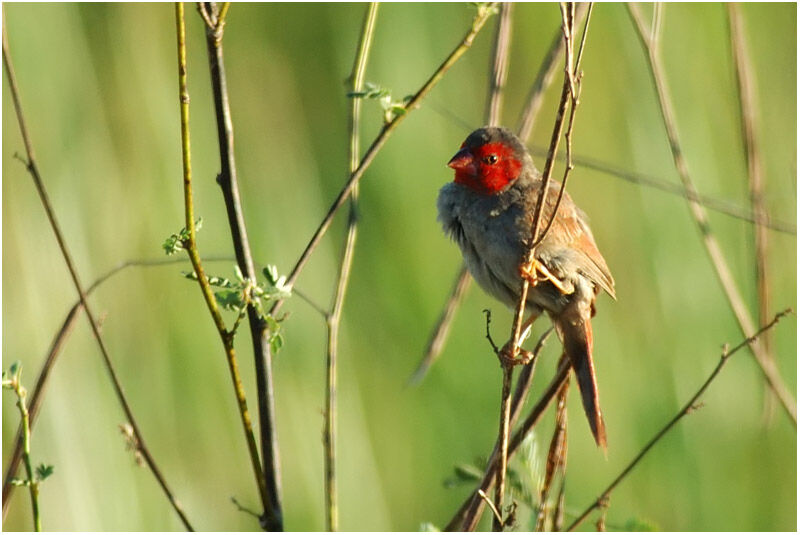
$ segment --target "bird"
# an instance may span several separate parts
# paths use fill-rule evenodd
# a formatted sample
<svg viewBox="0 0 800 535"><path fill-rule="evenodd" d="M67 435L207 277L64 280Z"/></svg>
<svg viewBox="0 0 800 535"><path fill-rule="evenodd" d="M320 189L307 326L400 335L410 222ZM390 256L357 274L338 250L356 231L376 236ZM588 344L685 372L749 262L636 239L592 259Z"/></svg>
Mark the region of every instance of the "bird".
<svg viewBox="0 0 800 535"><path fill-rule="evenodd" d="M447 165L454 170L454 180L441 187L437 198L438 219L445 233L458 245L470 274L489 295L511 308L518 306L523 276L530 281L525 310L530 316L525 325L529 325L544 312L549 316L562 343L564 352L576 377L589 426L597 445L606 450L606 429L600 406L593 357L593 338L591 320L595 313L595 300L602 289L616 300L614 279L596 244L585 214L565 191L549 231L536 248L532 264L524 265L530 244L533 218L544 181L524 143L510 130L503 127L488 126L473 130ZM559 194L560 184L550 180L544 200L540 229L552 218ZM499 356L513 359L506 346Z"/></svg>

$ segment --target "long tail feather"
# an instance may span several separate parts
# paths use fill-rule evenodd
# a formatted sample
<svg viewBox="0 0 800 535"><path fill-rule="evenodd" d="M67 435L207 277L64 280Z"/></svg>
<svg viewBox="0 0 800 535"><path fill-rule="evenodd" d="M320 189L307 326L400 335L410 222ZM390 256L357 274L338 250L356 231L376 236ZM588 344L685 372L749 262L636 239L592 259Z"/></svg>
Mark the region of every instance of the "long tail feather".
<svg viewBox="0 0 800 535"><path fill-rule="evenodd" d="M587 416L592 433L599 447L606 448L606 432L605 425L599 404L598 391L592 357L592 348L593 344L591 324L589 318L579 314L568 314L555 319L555 323L563 342L565 352L569 358L577 379L585 412Z"/></svg>

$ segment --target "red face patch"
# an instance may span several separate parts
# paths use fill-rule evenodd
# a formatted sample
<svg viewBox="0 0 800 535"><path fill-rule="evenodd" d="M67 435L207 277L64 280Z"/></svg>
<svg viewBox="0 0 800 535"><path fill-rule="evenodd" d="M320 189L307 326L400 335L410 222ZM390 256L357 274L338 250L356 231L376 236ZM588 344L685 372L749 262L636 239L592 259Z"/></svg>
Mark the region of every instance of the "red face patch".
<svg viewBox="0 0 800 535"><path fill-rule="evenodd" d="M493 142L473 148L470 152L474 160L474 167L469 165L470 169L456 169L455 182L465 185L477 192L484 195L492 195L502 190L510 183L517 179L523 164L514 156L512 148L500 142Z"/></svg>

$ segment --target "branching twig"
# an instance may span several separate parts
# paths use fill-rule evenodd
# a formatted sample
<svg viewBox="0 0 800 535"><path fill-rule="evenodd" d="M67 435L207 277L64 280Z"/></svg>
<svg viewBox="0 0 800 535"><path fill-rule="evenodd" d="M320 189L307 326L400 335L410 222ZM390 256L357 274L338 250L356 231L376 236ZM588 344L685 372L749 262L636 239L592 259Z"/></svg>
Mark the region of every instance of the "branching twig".
<svg viewBox="0 0 800 535"><path fill-rule="evenodd" d="M731 45L734 57L740 107L742 137L746 155L752 213L757 219L768 219L768 214L764 199L764 176L756 128L757 116L757 104L755 79L748 54L739 4L729 3L727 7ZM766 322L771 306L768 279L768 267L767 248L768 236L767 229L762 226L755 226L754 232L756 285L758 300L758 323ZM771 350L771 337L769 331L761 339L765 358L774 363L776 358ZM765 416L770 417L774 414L775 398L768 389L765 393Z"/></svg>
<svg viewBox="0 0 800 535"><path fill-rule="evenodd" d="M234 148L234 134L228 94L222 39L224 25L229 3L223 3L219 9L215 3L207 3L199 8L201 15L205 13L213 24L206 26L206 39L214 100L221 168L217 181L222 191L238 267L246 278L252 281L257 280L240 199ZM269 335L267 323L260 315L256 307L252 303L246 308L254 355L260 437L266 493L264 506L263 526L270 531L281 530L283 525L280 491L280 469L275 424L272 355L267 349L269 345Z"/></svg>
<svg viewBox="0 0 800 535"><path fill-rule="evenodd" d="M338 531L338 503L336 479L336 385L339 328L343 305L350 276L357 235L357 217L358 185L355 185L352 191L345 243L340 264L338 280L330 312L327 316L328 338L326 361L326 394L325 419L323 434L325 475L326 519L326 527L328 531ZM378 8L378 3L372 2L367 9L363 23L360 42L350 77L352 93L356 93L362 90L368 57L374 31ZM349 151L349 174L353 173L359 165L359 134L361 99L353 98L351 102L351 111L349 115L350 144Z"/></svg>
<svg viewBox="0 0 800 535"><path fill-rule="evenodd" d="M484 476L475 491L470 494L445 528L448 531L473 531L476 526L482 512L484 505L477 493L479 489L486 493L494 482L499 460L499 450L497 446L488 460L485 470ZM538 424L544 412L556 396L559 390L568 377L570 367L567 362L562 362L552 380L526 418L514 434L509 443L508 454L509 458L516 452L529 432ZM540 344L534 351L534 363L541 348ZM515 412L512 406L512 425ZM512 404L516 403L516 397ZM545 336L551 332L547 331Z"/></svg>
<svg viewBox="0 0 800 535"><path fill-rule="evenodd" d="M117 376L93 313L87 302L86 293L79 279L77 272L48 195L40 175L32 144L23 115L17 83L9 50L5 20L3 14L2 35L3 58L20 130L27 156L26 168L31 176L70 274L73 283L90 324L91 329L100 349L104 364L110 376L117 397L140 445L141 452L148 467L156 478L165 495L187 530L193 529L180 504L168 486L143 438L135 418Z"/></svg>
<svg viewBox="0 0 800 535"><path fill-rule="evenodd" d="M638 7L634 4L628 3L628 10L648 59L648 68L657 93L659 107L666 131L675 166L686 190L695 195L697 191L689 174L688 167L679 141L676 120L656 45L650 36ZM707 215L703 207L698 203L690 201L689 206L692 217L697 225L704 245L740 328L744 336L748 336L755 331L755 327L737 287L727 262L715 236L711 231ZM750 346L754 357L770 387L775 393L795 426L797 422L796 405L794 398L784 383L774 362L768 359L759 340L754 340Z"/></svg>
<svg viewBox="0 0 800 535"><path fill-rule="evenodd" d="M551 141L551 148L544 169L541 187L531 226L531 245L528 249L523 265L530 265L535 256L536 245L543 239L548 227L539 235L539 228L545 197L548 190L555 157L563 128L565 111L568 99L572 102L568 132L568 154L571 150L570 145L571 130L577 102L576 75L578 67L574 66L574 35L575 7L574 3L562 4L561 7L566 53L564 84ZM514 365L503 363L503 400L502 398L499 442L500 446L494 502L502 509L506 465L509 428L508 424L510 384ZM510 339L513 358L519 350L521 332L529 285L527 278L523 278L521 282L520 296L512 325ZM565 171L564 182L570 170L569 161ZM558 209L558 203L553 210L553 219ZM503 527L495 525L496 531Z"/></svg>
<svg viewBox="0 0 800 535"><path fill-rule="evenodd" d="M34 472L31 456L31 436L30 415L26 400L27 392L21 383L21 366L13 365L11 375L7 377L4 370L3 375L3 387L12 390L17 398L17 406L20 413L20 421L22 444L22 455L27 479L23 482L28 487L31 503L34 531L38 532L42 531L39 503L39 479Z"/></svg>
<svg viewBox="0 0 800 535"><path fill-rule="evenodd" d="M384 125L367 150L360 162L358 167L350 176L334 201L287 278L287 286L293 286L309 258L328 229L334 216L338 210L350 196L354 188L390 136L404 119L411 113L440 81L444 75L461 57L472 45L476 36L491 16L495 7L495 2L485 5L480 5L468 31L464 37L451 53L422 86L411 98L405 106L405 113L395 114L393 119ZM270 313L275 314L282 306L283 300L279 298L271 308Z"/></svg>
<svg viewBox="0 0 800 535"><path fill-rule="evenodd" d="M657 442L679 422L682 418L690 413L697 405L698 400L717 376L730 357L746 346L748 346L758 339L762 334L776 325L781 318L793 312L792 309L786 309L775 316L770 323L766 325L731 349L726 346L717 365L710 375L700 388L672 419L654 436L591 505L568 527L566 531L572 531L584 521L592 511L602 506L612 492L619 484L633 469Z"/></svg>
<svg viewBox="0 0 800 535"><path fill-rule="evenodd" d="M176 9L180 115L185 217L185 227L188 233L188 239L184 246L189 256L203 296L223 344L235 392L246 439L251 463L262 503L265 508L265 515L268 511L269 497L256 443L233 343L233 334L227 330L215 297L204 271L199 254L196 242L195 220L193 210L193 199L189 126L189 98L187 86L187 74L185 28L183 3L177 1Z"/></svg>
<svg viewBox="0 0 800 535"><path fill-rule="evenodd" d="M409 382L414 385L421 380L441 353L443 349L456 313L470 285L471 277L464 263L455 279L452 289L437 323L433 329L423 357ZM528 104L523 112L518 134L523 141L527 140L540 109L544 94L551 84L557 65L557 61L564 44L562 29L558 29L553 42L538 71L528 97ZM507 68L499 69L493 65L499 61L507 64L507 48L502 48L497 45L491 72L507 72ZM488 110L499 108L493 102L499 99L499 89L503 84L492 84L490 91ZM497 117L487 116L486 124L497 124ZM579 20L586 11L582 3L577 10ZM498 55L501 50L505 55Z"/></svg>

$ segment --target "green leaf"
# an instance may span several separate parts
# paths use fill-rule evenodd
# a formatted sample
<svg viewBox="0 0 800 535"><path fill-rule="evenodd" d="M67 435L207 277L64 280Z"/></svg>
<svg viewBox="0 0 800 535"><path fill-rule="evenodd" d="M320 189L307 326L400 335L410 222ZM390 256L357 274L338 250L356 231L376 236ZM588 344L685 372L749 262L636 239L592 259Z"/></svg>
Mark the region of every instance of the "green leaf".
<svg viewBox="0 0 800 535"><path fill-rule="evenodd" d="M267 265L263 270L263 274L270 285L275 286L277 283L279 276L277 268L275 265Z"/></svg>
<svg viewBox="0 0 800 535"><path fill-rule="evenodd" d="M441 530L431 522L424 522L420 524L418 532L440 532Z"/></svg>
<svg viewBox="0 0 800 535"><path fill-rule="evenodd" d="M43 481L52 475L54 471L54 465L49 465L41 464L36 467L36 474L39 481Z"/></svg>
<svg viewBox="0 0 800 535"><path fill-rule="evenodd" d="M215 292L215 295L219 304L225 309L239 312L245 305L240 292L236 290L226 290L224 291Z"/></svg>
<svg viewBox="0 0 800 535"><path fill-rule="evenodd" d="M273 354L277 354L284 344L284 341L282 335L276 332L270 339L270 344Z"/></svg>

